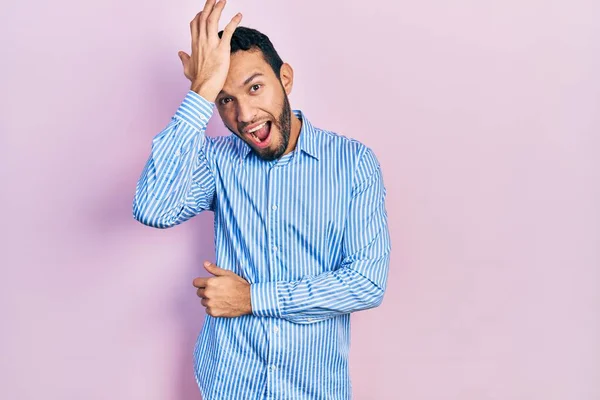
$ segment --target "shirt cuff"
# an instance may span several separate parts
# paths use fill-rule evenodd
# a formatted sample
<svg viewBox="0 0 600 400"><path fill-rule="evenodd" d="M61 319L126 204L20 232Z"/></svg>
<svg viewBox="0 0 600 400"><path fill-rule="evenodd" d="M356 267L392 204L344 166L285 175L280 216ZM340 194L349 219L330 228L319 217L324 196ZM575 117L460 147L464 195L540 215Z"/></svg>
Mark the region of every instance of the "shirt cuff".
<svg viewBox="0 0 600 400"><path fill-rule="evenodd" d="M277 287L277 282L264 282L260 283L255 283L251 284L251 306L253 315L260 317L270 317L281 318L281 314L279 306Z"/></svg>
<svg viewBox="0 0 600 400"><path fill-rule="evenodd" d="M215 103L207 100L195 92L190 90L186 95L183 101L175 113L176 116L199 130L205 129L213 113Z"/></svg>

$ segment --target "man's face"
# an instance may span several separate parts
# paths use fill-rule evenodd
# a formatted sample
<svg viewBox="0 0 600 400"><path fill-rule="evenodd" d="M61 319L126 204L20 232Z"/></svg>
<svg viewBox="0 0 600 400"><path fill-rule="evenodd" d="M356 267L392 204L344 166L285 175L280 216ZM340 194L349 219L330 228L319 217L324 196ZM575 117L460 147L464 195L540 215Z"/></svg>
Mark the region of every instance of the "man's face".
<svg viewBox="0 0 600 400"><path fill-rule="evenodd" d="M228 129L247 143L262 159L269 160L277 159L283 155L289 143L291 118L290 107L286 92L270 65L265 61L262 54L258 49L254 51L238 51L231 55L231 61L227 79L222 90L215 100L220 116Z"/></svg>

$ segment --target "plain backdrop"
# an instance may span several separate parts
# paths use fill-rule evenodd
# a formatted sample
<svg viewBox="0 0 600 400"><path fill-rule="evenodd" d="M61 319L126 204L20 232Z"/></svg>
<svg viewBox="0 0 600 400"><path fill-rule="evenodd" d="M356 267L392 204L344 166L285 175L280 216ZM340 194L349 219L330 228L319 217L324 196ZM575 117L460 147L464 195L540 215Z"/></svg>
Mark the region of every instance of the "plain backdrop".
<svg viewBox="0 0 600 400"><path fill-rule="evenodd" d="M290 101L316 125L362 141L374 150L383 167L393 245L388 289L382 307L352 315L351 370L355 400L600 400L600 3L596 0L418 1L275 1L229 0L224 20L241 10L245 25L264 31L295 70L295 85ZM189 49L189 22L204 4L199 1L35 1L3 3L0 15L0 163L2 223L0 293L0 395L1 399L98 400L102 399L191 400L200 398L192 373L192 348L205 314L190 282L204 273L200 261L214 257L212 214L204 214L174 229L158 230L139 225L131 216L133 194L153 137L167 124L189 87L176 52ZM217 113L208 127L211 135L226 134Z"/></svg>

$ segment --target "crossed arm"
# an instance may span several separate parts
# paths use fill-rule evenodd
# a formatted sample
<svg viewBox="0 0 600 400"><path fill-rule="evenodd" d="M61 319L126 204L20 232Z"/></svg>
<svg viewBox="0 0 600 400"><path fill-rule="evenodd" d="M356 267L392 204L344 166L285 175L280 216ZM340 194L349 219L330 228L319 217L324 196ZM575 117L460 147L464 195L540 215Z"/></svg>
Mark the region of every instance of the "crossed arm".
<svg viewBox="0 0 600 400"><path fill-rule="evenodd" d="M390 242L385 205L385 190L379 165L372 152L367 149L359 163L343 240L343 258L337 269L312 276L305 276L296 281L261 282L250 284L242 278L231 271L222 269L210 263L204 266L214 276L207 278L196 278L193 283L198 289L197 293L208 314L219 317L234 317L246 314L269 317L282 318L294 323L308 323L317 322L343 314L376 307L381 303L385 290L389 265Z"/></svg>

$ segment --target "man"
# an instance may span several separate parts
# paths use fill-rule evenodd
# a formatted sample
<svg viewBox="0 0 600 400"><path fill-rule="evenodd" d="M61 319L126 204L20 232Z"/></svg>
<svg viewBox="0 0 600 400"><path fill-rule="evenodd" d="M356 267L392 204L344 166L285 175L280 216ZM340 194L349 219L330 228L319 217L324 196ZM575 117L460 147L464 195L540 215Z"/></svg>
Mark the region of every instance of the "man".
<svg viewBox="0 0 600 400"><path fill-rule="evenodd" d="M291 110L288 98L293 86L293 69L281 60L267 37L256 30L238 27L242 17L238 13L220 33L217 26L226 1L207 0L203 10L191 22L192 54L179 53L191 88L167 127L153 139L151 154L138 183L133 206L134 218L157 229L172 227L207 209L215 213L216 265L206 261L205 268L213 276L192 281L207 315L194 350L195 376L204 400L303 399L351 399L348 359L350 340L350 313L379 306L383 298L388 272L390 244L385 206L385 191L379 164L372 151L360 142L314 127L300 110ZM213 138L204 135L215 105L224 123L233 135Z"/></svg>

